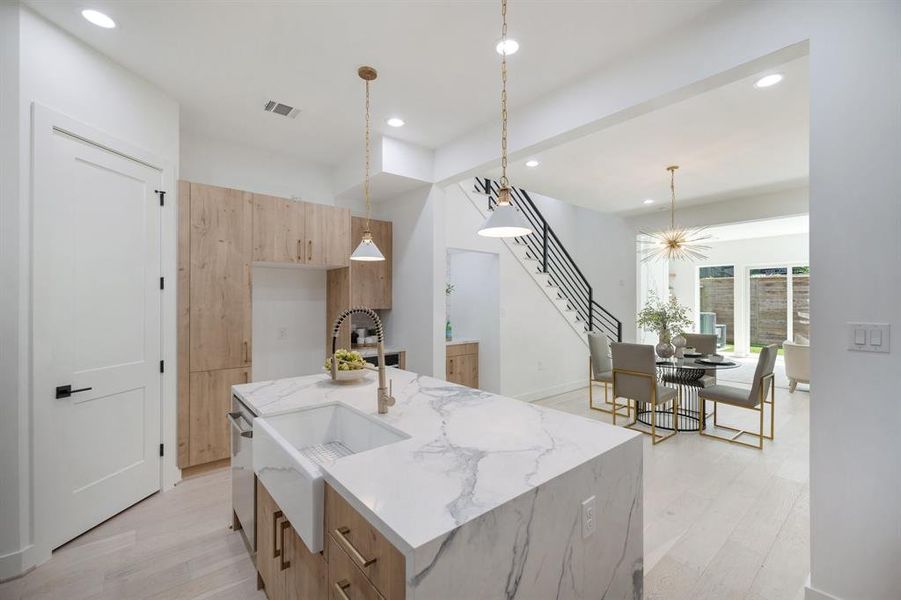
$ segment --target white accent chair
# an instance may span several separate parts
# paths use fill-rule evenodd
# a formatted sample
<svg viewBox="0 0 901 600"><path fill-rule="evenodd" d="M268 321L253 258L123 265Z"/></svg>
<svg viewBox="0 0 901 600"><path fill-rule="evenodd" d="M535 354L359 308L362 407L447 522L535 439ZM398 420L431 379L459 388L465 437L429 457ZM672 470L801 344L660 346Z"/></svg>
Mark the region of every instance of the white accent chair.
<svg viewBox="0 0 901 600"><path fill-rule="evenodd" d="M801 344L790 342L786 340L783 344L784 356L786 375L789 380L789 392L793 393L796 389L798 383L810 384L810 348L809 344Z"/></svg>

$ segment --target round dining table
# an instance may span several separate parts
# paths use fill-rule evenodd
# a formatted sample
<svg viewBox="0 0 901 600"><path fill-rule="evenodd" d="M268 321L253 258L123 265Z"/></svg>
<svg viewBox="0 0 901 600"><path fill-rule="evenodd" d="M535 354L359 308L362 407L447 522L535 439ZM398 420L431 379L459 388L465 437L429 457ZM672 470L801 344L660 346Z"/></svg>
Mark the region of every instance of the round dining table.
<svg viewBox="0 0 901 600"><path fill-rule="evenodd" d="M739 363L725 358L720 362L709 361L704 356L663 359L657 359L657 380L663 385L678 389L680 401L674 424L674 419L671 408L658 407L654 425L661 429L685 431L698 431L700 427L700 403L697 392L704 386L704 376L711 372L739 368ZM648 403L638 409L637 420L650 426L652 409Z"/></svg>

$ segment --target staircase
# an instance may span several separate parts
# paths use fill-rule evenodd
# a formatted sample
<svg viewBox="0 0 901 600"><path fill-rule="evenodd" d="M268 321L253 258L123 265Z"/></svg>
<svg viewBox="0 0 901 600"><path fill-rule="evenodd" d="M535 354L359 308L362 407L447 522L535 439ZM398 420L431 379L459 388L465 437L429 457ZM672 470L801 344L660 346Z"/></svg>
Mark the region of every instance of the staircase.
<svg viewBox="0 0 901 600"><path fill-rule="evenodd" d="M532 227L533 234L512 239L512 248L545 292L569 320L571 325L581 334L591 331L605 332L611 340L622 341L622 323L596 300L592 286L525 190L511 187L511 200ZM487 210L493 210L499 189L498 182L485 178L475 178L473 192L488 198Z"/></svg>

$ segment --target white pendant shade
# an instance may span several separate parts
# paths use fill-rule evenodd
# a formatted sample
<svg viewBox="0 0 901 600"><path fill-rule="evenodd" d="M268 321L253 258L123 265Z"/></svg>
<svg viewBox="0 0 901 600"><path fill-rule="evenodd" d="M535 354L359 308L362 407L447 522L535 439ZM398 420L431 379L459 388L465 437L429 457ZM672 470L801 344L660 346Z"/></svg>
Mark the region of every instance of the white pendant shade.
<svg viewBox="0 0 901 600"><path fill-rule="evenodd" d="M384 256L373 241L364 237L364 238L351 255L350 259L355 261L372 262L385 260Z"/></svg>
<svg viewBox="0 0 901 600"><path fill-rule="evenodd" d="M532 230L528 225L521 213L511 204L499 203L492 212L478 232L478 234L485 237L504 238L518 237L531 234Z"/></svg>

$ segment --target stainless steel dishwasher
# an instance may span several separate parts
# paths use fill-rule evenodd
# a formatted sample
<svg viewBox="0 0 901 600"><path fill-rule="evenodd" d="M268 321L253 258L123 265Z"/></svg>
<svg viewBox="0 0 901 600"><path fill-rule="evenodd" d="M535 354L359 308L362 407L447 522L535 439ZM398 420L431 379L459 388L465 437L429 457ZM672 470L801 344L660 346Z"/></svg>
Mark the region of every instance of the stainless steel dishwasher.
<svg viewBox="0 0 901 600"><path fill-rule="evenodd" d="M255 480L252 456L253 419L255 415L238 397L233 395L232 402L232 411L227 414L231 427L231 462L232 496L234 528L242 531L245 543L253 555L255 548Z"/></svg>

